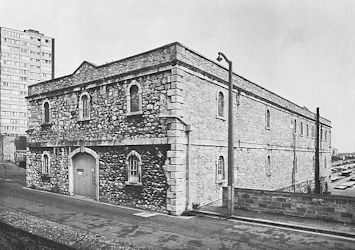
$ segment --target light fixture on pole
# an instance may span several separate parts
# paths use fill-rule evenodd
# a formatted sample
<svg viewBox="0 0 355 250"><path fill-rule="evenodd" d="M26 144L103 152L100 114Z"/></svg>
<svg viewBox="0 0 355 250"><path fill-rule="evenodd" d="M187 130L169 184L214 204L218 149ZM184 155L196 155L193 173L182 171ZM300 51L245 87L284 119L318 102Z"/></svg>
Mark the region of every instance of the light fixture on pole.
<svg viewBox="0 0 355 250"><path fill-rule="evenodd" d="M234 214L234 137L233 132L234 134L233 123L233 92L232 69L232 61L229 60L223 53L219 52L218 51L218 56L217 61L219 62L223 60L224 59L229 65L229 94L228 117L228 205L229 217L232 217Z"/></svg>

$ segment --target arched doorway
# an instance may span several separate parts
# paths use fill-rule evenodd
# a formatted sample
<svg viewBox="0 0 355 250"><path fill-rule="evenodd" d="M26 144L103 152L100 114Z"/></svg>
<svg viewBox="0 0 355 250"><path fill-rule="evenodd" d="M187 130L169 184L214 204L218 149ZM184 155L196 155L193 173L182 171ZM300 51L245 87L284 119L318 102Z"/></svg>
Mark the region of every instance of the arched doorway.
<svg viewBox="0 0 355 250"><path fill-rule="evenodd" d="M70 164L69 171L69 191L70 195L77 195L82 196L93 199L98 200L99 186L98 188L99 178L99 173L98 168L99 162L99 158L98 154L94 151L88 148L84 147L80 147L75 150L69 154L69 160Z"/></svg>
<svg viewBox="0 0 355 250"><path fill-rule="evenodd" d="M72 158L73 164L74 194L84 196L90 198L96 198L96 194L95 171L95 167L96 163L94 157L87 153L78 153Z"/></svg>

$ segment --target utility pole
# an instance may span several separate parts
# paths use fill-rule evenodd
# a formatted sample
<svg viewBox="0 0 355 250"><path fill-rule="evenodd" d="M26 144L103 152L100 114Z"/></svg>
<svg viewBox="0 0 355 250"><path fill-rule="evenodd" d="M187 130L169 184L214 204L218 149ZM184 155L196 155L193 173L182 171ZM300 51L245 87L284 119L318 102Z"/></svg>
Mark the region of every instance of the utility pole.
<svg viewBox="0 0 355 250"><path fill-rule="evenodd" d="M320 194L320 187L319 168L319 145L320 147L319 133L320 129L319 128L319 122L320 118L319 113L319 107L317 107L316 116L316 129L315 148L315 192L316 194Z"/></svg>
<svg viewBox="0 0 355 250"><path fill-rule="evenodd" d="M223 53L219 52L218 55L217 61L221 61L223 56L225 61L229 64L229 97L228 120L228 203L229 217L232 217L234 214L234 194L235 190L234 179L234 138L233 115L233 91L232 68L232 61L229 60Z"/></svg>

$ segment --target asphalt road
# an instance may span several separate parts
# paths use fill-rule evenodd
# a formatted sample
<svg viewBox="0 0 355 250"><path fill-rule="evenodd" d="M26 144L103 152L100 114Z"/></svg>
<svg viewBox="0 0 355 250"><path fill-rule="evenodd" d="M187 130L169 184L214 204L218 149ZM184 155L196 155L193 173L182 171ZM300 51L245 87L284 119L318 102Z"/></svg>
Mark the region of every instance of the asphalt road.
<svg viewBox="0 0 355 250"><path fill-rule="evenodd" d="M143 211L127 208L107 205L100 203L72 198L65 196L25 189L22 188L23 178L12 179L8 175L6 180L0 180L0 207L11 208L17 211L77 228L86 230L109 237L114 237L126 240L134 244L156 248L178 249L355 249L355 241L349 240L343 238L326 236L319 234L284 229L256 224L246 223L230 220L201 217L176 217L167 215L148 213L152 217L141 217L136 214Z"/></svg>

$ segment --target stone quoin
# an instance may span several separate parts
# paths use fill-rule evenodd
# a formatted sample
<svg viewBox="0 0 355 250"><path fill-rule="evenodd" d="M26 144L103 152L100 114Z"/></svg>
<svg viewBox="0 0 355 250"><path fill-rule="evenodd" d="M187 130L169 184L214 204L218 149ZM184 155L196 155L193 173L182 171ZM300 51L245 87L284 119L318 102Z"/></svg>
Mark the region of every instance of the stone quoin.
<svg viewBox="0 0 355 250"><path fill-rule="evenodd" d="M28 100L30 112L28 135L29 143L27 165L27 187L46 190L69 195L78 195L104 202L143 208L178 215L194 206L222 200L222 188L227 185L228 70L185 46L177 42L153 50L100 66L84 61L73 74L29 86ZM235 164L235 186L241 188L302 192L311 191L314 187L315 121L315 114L239 76L234 74ZM329 183L331 153L331 122L321 117L320 174L324 191Z"/></svg>

